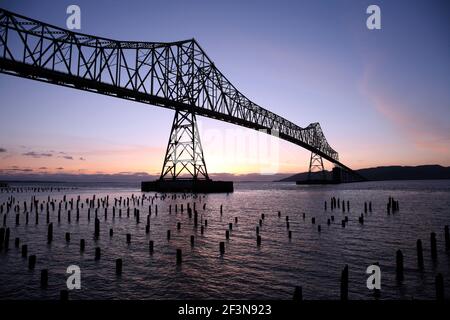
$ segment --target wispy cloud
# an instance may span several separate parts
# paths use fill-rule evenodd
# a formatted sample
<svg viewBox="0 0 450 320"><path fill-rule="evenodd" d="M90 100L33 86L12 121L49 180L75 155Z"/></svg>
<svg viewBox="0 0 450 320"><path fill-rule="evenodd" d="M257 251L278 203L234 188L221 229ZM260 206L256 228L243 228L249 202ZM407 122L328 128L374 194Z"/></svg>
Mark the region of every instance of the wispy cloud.
<svg viewBox="0 0 450 320"><path fill-rule="evenodd" d="M446 155L450 156L450 127L442 122L440 118L436 118L431 115L427 116L418 113L415 108L416 106L409 105L407 100L387 94L383 88L376 87L371 84L376 83L375 68L369 65L366 68L363 80L361 86L362 91L371 101L377 112L396 127L395 128L417 147L425 151L434 152L441 155ZM426 101L423 101L423 109L429 108Z"/></svg>
<svg viewBox="0 0 450 320"><path fill-rule="evenodd" d="M119 172L115 174L118 175L128 175L133 176L131 175L138 176L148 176L149 174L145 172L136 172L127 171L123 172Z"/></svg>
<svg viewBox="0 0 450 320"><path fill-rule="evenodd" d="M0 153L3 153L8 151L4 148L0 148Z"/></svg>
<svg viewBox="0 0 450 320"><path fill-rule="evenodd" d="M52 157L54 155L50 153L40 153L32 151L24 153L22 155L31 157L36 158L48 157Z"/></svg>
<svg viewBox="0 0 450 320"><path fill-rule="evenodd" d="M74 158L71 156L63 156L62 158L69 160L73 160Z"/></svg>
<svg viewBox="0 0 450 320"><path fill-rule="evenodd" d="M22 168L17 166L13 166L9 168L4 168L0 169L0 172L6 173L10 173L14 172L15 173L22 173L33 172L33 169L29 168Z"/></svg>

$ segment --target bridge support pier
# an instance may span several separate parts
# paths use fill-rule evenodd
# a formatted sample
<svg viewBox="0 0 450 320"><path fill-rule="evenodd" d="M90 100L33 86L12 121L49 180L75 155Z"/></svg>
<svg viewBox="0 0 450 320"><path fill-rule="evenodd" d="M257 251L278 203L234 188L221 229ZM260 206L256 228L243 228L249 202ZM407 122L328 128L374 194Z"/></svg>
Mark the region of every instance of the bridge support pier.
<svg viewBox="0 0 450 320"><path fill-rule="evenodd" d="M340 180L334 180L334 169L333 172L333 179L328 181L327 177L327 173L324 168L323 161L322 157L318 153L311 152L310 162L309 167L308 176L307 180L300 181L296 181L296 185L313 184L331 184L340 183Z"/></svg>
<svg viewBox="0 0 450 320"><path fill-rule="evenodd" d="M313 152L311 152L310 162L308 175L308 179L309 181L313 180L313 176L316 176L320 174L321 181L322 180L326 180L325 170L324 169L323 160L321 156Z"/></svg>
<svg viewBox="0 0 450 320"><path fill-rule="evenodd" d="M176 110L162 169L160 178L155 181L141 182L141 191L174 192L191 192L208 193L233 192L233 182L227 181L214 181L209 178L204 157L196 120L196 116L192 111Z"/></svg>
<svg viewBox="0 0 450 320"><path fill-rule="evenodd" d="M341 183L342 179L342 169L339 167L337 166L333 168L332 173L332 180L336 183Z"/></svg>

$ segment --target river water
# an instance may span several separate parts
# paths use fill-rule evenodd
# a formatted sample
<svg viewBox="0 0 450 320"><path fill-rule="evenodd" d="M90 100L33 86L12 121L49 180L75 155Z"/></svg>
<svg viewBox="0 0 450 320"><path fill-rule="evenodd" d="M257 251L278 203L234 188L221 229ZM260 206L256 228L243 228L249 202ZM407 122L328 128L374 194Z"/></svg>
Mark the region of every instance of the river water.
<svg viewBox="0 0 450 320"><path fill-rule="evenodd" d="M235 183L235 193L180 197L155 198L153 193L147 193L143 204L130 200L130 217L126 216L127 204L117 204L114 219L112 212L115 198L142 197L138 187L134 185L57 184L68 189L57 191L53 190L0 193L0 205L13 197L20 206L19 225L16 225L16 213L11 209L6 218L6 227L10 228L9 250L0 251L0 299L59 299L60 290L66 289L66 268L70 265L78 265L81 271L81 289L69 291L70 299L291 299L296 285L302 287L304 299L339 299L341 270L347 265L349 269L349 299L377 299L366 285L366 268L375 263L379 264L381 272L381 289L379 299L435 299L435 274L442 273L447 298L450 294L450 252L445 250L444 226L450 224L450 180L436 181L402 181L370 182L323 186L297 186L291 183ZM88 221L86 199L92 199L93 195L98 199L109 195L108 217L105 221L103 206L99 209L100 235L98 240L94 239L94 209ZM76 221L76 209L71 210L71 223L67 218L67 211L62 203L61 222L57 221L58 205L65 195L67 200L80 198L80 219ZM32 195L44 203L44 211L39 213L39 224L35 225L35 211L29 213L29 221L26 225L23 201L27 201L28 211ZM53 242L48 244L45 206L49 196L56 204L56 211L50 210L50 219L54 226ZM401 283L395 278L396 252L399 248L404 254L404 279ZM342 212L342 207L331 212L330 203L331 196L350 202L350 212ZM416 239L422 239L424 250L424 270L418 268L416 254ZM27 259L22 257L20 248L25 243L28 247L28 255L37 255L36 267L29 271ZM430 251L430 232L436 232L438 258L433 262ZM386 205L390 196L399 201L400 211L387 215ZM40 269L49 269L48 289L40 288ZM198 212L198 226L194 227L194 218L189 218L186 207L188 202L193 209L194 203ZM115 260L119 258L123 259L123 271L121 275L115 274ZM264 218L260 227L261 245L257 246L256 229L263 213ZM149 205L152 209L149 234L145 230ZM176 249L182 249L182 265L176 265ZM101 260L94 260L95 247L101 247ZM364 202L372 202L372 212L364 212ZM136 222L133 212L134 208L140 209L140 223ZM225 232L229 227L229 223L233 223L229 240L225 240ZM80 239L86 239L86 251L80 252ZM225 254L219 254L220 241L225 241ZM149 240L154 241L154 253L149 252ZM357 222L360 214L364 214L364 225ZM70 243L65 240L65 232L71 233ZM14 238L20 238L20 246L15 248ZM131 244L126 241L126 233L131 233ZM290 240L286 223L286 215L289 220ZM343 228L341 222L347 216L348 222ZM327 221L333 215L335 220L328 226ZM200 225L205 225L205 218L207 222L202 235ZM5 213L4 209L0 219L2 226ZM171 240L166 238L170 228ZM194 246L189 240L194 235ZM108 235L111 227L114 236ZM327 211L323 206L327 200ZM123 214L119 218L119 207ZM178 221L182 227L177 230Z"/></svg>

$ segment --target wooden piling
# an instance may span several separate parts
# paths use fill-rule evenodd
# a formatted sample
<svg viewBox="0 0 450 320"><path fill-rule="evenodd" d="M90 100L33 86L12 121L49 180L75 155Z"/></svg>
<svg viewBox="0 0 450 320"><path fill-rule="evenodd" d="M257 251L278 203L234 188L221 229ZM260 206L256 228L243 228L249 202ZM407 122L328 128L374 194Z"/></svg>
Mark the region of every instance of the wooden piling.
<svg viewBox="0 0 450 320"><path fill-rule="evenodd" d="M53 223L49 223L48 226L48 228L47 241L49 245L52 241L53 239Z"/></svg>
<svg viewBox="0 0 450 320"><path fill-rule="evenodd" d="M294 291L293 300L298 302L303 300L302 289L302 287L300 286L296 286Z"/></svg>
<svg viewBox="0 0 450 320"><path fill-rule="evenodd" d="M66 289L60 291L60 300L63 301L68 301L69 299L69 294L68 290L64 290Z"/></svg>
<svg viewBox="0 0 450 320"><path fill-rule="evenodd" d="M21 253L22 257L26 258L27 256L28 251L28 247L25 243L24 245L22 245Z"/></svg>
<svg viewBox="0 0 450 320"><path fill-rule="evenodd" d="M96 247L95 250L95 260L99 260L101 256L101 251L100 247Z"/></svg>
<svg viewBox="0 0 450 320"><path fill-rule="evenodd" d="M116 259L116 273L117 275L121 275L122 273L122 266L123 262L122 259L118 258L120 259Z"/></svg>
<svg viewBox="0 0 450 320"><path fill-rule="evenodd" d="M149 243L149 250L150 254L153 254L154 250L154 241L150 240Z"/></svg>
<svg viewBox="0 0 450 320"><path fill-rule="evenodd" d="M435 261L437 260L437 248L436 239L436 235L433 231L430 235L431 253L432 260Z"/></svg>
<svg viewBox="0 0 450 320"><path fill-rule="evenodd" d="M3 247L4 241L5 232L5 228L1 227L3 228L0 228L0 251ZM3 216L6 217L6 216L7 215Z"/></svg>
<svg viewBox="0 0 450 320"><path fill-rule="evenodd" d="M85 249L85 239L80 239L80 252L83 252Z"/></svg>
<svg viewBox="0 0 450 320"><path fill-rule="evenodd" d="M182 251L181 249L177 249L176 252L176 261L177 265L181 265L182 261Z"/></svg>
<svg viewBox="0 0 450 320"><path fill-rule="evenodd" d="M41 271L40 280L40 284L41 288L47 288L48 284L48 269L42 269Z"/></svg>
<svg viewBox="0 0 450 320"><path fill-rule="evenodd" d="M417 255L417 260L419 268L422 269L424 268L423 253L422 243L421 239L418 239L416 243Z"/></svg>
<svg viewBox="0 0 450 320"><path fill-rule="evenodd" d="M131 235L132 234L128 233L126 235L126 240L127 244L130 244L131 242Z"/></svg>
<svg viewBox="0 0 450 320"><path fill-rule="evenodd" d="M225 252L225 244L224 242L220 242L220 247L219 245L220 249L220 253L222 256Z"/></svg>
<svg viewBox="0 0 450 320"><path fill-rule="evenodd" d="M446 252L450 250L450 240L449 231L449 227L447 224L444 228L445 245Z"/></svg>
<svg viewBox="0 0 450 320"><path fill-rule="evenodd" d="M30 255L28 259L28 268L31 270L35 268L36 260L36 255Z"/></svg>
<svg viewBox="0 0 450 320"><path fill-rule="evenodd" d="M345 266L342 272L341 273L340 293L340 300L343 301L347 301L348 299L348 265L345 265Z"/></svg>
<svg viewBox="0 0 450 320"><path fill-rule="evenodd" d="M443 302L445 298L444 289L444 284L443 277L441 273L438 273L435 278L436 297L436 300L440 302Z"/></svg>
<svg viewBox="0 0 450 320"><path fill-rule="evenodd" d="M167 230L167 240L170 240L171 235L171 231L169 230Z"/></svg>
<svg viewBox="0 0 450 320"><path fill-rule="evenodd" d="M257 246L260 246L261 244L261 237L258 233L257 238Z"/></svg>
<svg viewBox="0 0 450 320"><path fill-rule="evenodd" d="M94 235L95 239L98 239L99 238L100 228L100 222L98 218L95 218L95 228Z"/></svg>
<svg viewBox="0 0 450 320"><path fill-rule="evenodd" d="M398 281L403 281L404 277L404 272L403 259L403 255L401 250L397 250L396 255L396 276Z"/></svg>

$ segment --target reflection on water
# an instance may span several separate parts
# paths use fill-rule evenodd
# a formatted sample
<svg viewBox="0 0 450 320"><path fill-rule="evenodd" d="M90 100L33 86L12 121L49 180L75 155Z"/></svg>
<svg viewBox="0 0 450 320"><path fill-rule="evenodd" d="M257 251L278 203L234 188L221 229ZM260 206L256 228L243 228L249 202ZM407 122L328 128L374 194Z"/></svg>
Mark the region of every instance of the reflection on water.
<svg viewBox="0 0 450 320"><path fill-rule="evenodd" d="M7 226L11 231L9 252L0 252L0 298L52 299L59 298L59 291L65 288L67 266L75 264L81 267L82 290L69 292L72 299L291 299L296 285L302 286L304 299L339 299L340 273L346 263L349 267L349 299L374 299L373 293L366 288L366 268L377 261L381 268L381 299L435 299L435 274L443 273L447 295L450 282L450 254L444 250L444 226L450 224L450 181L404 181L400 182L372 182L330 186L297 186L290 183L236 183L234 194L213 194L200 197L153 199L149 235L145 231L146 219L151 201L145 200L143 205L130 203L130 218L126 214L126 206L117 206L115 219L111 216L115 198L142 197L141 192L134 186L118 185L113 188L91 184L76 184L76 189L57 192L0 193L0 205L13 195L20 204L20 225L15 226L15 213L11 210L7 217ZM63 206L61 222L57 222L57 206L50 218L54 225L54 241L47 245L47 226L45 222L45 206L37 226L32 212L27 226L22 201L30 202L33 195L41 201L47 201L48 195L58 203L66 194L67 200L81 198L80 218L77 223L73 209L71 223L67 222L67 213ZM108 217L105 222L103 209L99 210L100 238L95 242L93 213L88 222L86 200L95 194L97 199L109 195ZM17 236L22 244L28 244L28 253L37 255L36 269L28 271L28 263L13 244ZM402 284L395 280L395 253L400 248L404 256L405 278ZM350 202L350 212L330 211L329 199L333 196ZM424 271L418 271L415 246L419 237L424 243ZM438 260L433 263L430 253L430 232L437 232ZM390 195L400 202L400 212L387 216L386 205ZM189 218L186 208L188 202L192 208L195 202L199 217L199 226L195 228L193 218ZM40 288L40 269L49 268L49 287L44 290ZM358 222L358 217L364 210L364 201L371 201L373 212L365 214L363 225ZM115 261L118 257L123 259L123 273L118 277L115 272ZM259 247L256 242L256 229L262 214L266 215L259 229L262 241ZM176 248L183 249L183 265L176 266ZM98 246L103 251L100 261L94 261L94 249ZM140 224L136 223L132 213L135 207L140 210ZM234 224L228 241L224 238L230 221ZM79 239L86 239L85 253L80 253ZM225 254L220 256L219 245L220 241L225 241ZM148 245L149 240L154 240L154 253L150 255ZM288 216L292 239L287 236L286 215ZM347 215L350 222L343 228L340 221ZM69 244L64 239L66 231L72 233ZM126 233L131 233L131 244L126 243ZM335 218L328 227L327 221L332 214ZM192 234L195 238L193 248L189 240ZM200 226L207 219L202 236ZM324 201L328 201L328 210L324 211ZM114 236L109 236L109 228L114 229ZM122 218L118 216L118 208L122 208ZM181 222L181 229L177 230L177 222ZM170 228L171 240L166 237ZM154 215L157 204L159 215ZM184 204L184 213L179 209ZM316 224L310 223L313 216ZM169 204L173 211L169 215Z"/></svg>

